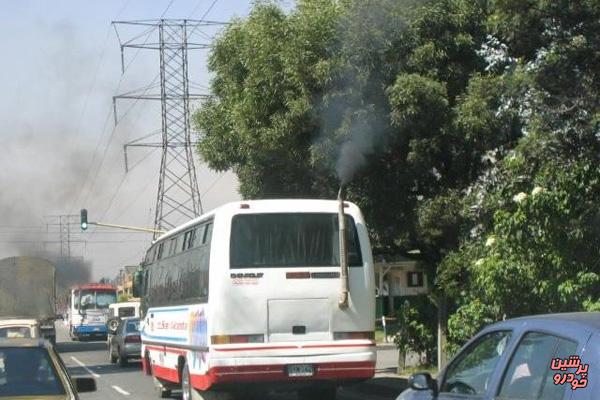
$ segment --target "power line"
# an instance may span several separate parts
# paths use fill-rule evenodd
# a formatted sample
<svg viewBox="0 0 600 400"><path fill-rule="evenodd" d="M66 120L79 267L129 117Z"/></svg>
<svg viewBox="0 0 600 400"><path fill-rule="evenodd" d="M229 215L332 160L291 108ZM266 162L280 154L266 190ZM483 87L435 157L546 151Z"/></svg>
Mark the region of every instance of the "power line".
<svg viewBox="0 0 600 400"><path fill-rule="evenodd" d="M89 186L89 190L84 202L85 203L93 190L100 169L101 169L108 150L109 145L113 138L116 130L116 123L111 131L110 135L102 155L102 159L92 182ZM114 110L110 109L104 122L101 135L94 151L94 154L86 175L85 182L89 181L88 180L101 143L104 137L104 133L106 130L107 123L111 113ZM118 91L122 83L127 69L126 67L122 67L122 73L117 85L115 92ZM164 16L174 2L174 0L171 0L160 16ZM83 184L74 206L70 208L73 209L81 197L85 188ZM138 49L133 58L127 67L130 65L142 49ZM128 2L119 12L116 19L117 19L124 10L128 4ZM137 102L134 102L124 115L125 117ZM152 32L149 32L146 41L147 41ZM119 37L119 42L121 43Z"/></svg>

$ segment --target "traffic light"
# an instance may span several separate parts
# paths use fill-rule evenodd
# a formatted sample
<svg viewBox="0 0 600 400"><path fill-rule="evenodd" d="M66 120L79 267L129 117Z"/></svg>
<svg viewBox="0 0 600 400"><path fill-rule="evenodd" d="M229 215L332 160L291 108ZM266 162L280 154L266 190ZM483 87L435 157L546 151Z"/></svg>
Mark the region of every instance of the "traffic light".
<svg viewBox="0 0 600 400"><path fill-rule="evenodd" d="M80 225L82 230L84 231L87 229L88 225L87 213L87 209L81 209L80 214Z"/></svg>

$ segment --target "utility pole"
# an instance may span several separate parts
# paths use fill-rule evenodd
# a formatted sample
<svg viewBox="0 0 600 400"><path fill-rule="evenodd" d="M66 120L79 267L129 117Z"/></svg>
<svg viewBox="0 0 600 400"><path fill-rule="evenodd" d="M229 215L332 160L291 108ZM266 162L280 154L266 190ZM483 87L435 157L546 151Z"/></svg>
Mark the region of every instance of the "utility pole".
<svg viewBox="0 0 600 400"><path fill-rule="evenodd" d="M66 259L71 259L71 243L81 243L84 241L78 240L73 240L71 237L71 225L78 225L78 215L64 214L61 215L48 215L44 217L50 222L46 223L48 233L51 233L48 227L55 226L59 227L59 241L45 241L45 243L60 243L60 257Z"/></svg>
<svg viewBox="0 0 600 400"><path fill-rule="evenodd" d="M189 86L195 87L189 79L188 64L188 51L208 49L210 45L191 40L193 33L200 29L224 24L218 22L199 20L161 19L157 20L117 21L112 22L120 44L122 71L125 72L124 49L129 48L158 50L160 63L159 74L159 93L147 93L156 86L153 82L146 88L121 94L113 97L115 123L118 123L117 100L159 100L161 104L161 142L148 142L149 135L139 138L124 145L126 171L128 169L127 154L127 147L157 147L162 149L160 169L155 211L154 227L155 231L165 231L201 214L202 208L193 156L193 148L195 144L191 139L190 116L190 99L206 99L208 95L191 91ZM141 34L132 34L132 38L123 41L122 34L125 27L132 29L141 29ZM158 37L157 41L148 40L152 34ZM203 32L204 37L211 38Z"/></svg>

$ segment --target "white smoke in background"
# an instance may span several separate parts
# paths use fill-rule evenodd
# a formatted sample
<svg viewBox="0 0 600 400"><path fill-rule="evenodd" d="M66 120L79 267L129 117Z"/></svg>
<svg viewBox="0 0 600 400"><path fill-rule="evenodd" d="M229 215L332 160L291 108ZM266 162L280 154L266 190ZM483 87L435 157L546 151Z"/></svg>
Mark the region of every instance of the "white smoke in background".
<svg viewBox="0 0 600 400"><path fill-rule="evenodd" d="M384 147L389 136L389 117L386 104L381 103L386 95L383 91L380 73L371 66L372 58L380 56L390 49L390 45L407 27L400 24L396 15L404 9L403 3L396 0L380 0L368 4L356 2L354 6L356 15L342 22L339 27L338 36L342 42L335 47L336 51L341 47L346 53L346 58L359 64L349 65L335 78L334 91L335 95L329 97L322 116L322 137L332 139L343 130L343 138L337 149L335 168L339 180L342 185L348 184L361 169L367 166L370 158ZM375 33L364 26L376 26Z"/></svg>
<svg viewBox="0 0 600 400"><path fill-rule="evenodd" d="M356 173L367 164L367 157L374 152L374 139L376 139L376 133L369 124L362 122L358 122L352 126L352 130L349 139L341 144L336 164L336 172L341 184L345 185L350 182Z"/></svg>

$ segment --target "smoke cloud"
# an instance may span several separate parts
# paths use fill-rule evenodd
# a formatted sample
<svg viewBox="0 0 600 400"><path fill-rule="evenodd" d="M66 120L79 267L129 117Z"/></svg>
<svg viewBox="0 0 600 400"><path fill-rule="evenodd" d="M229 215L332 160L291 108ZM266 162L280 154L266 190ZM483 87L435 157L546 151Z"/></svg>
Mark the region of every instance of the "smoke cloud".
<svg viewBox="0 0 600 400"><path fill-rule="evenodd" d="M382 72L379 58L384 57L391 43L399 37L407 26L398 25L398 14L404 6L396 0L381 0L374 2L350 2L348 13L339 24L337 36L340 40L332 46L331 57L340 58L342 67L337 73L321 107L321 134L315 147L319 153L336 156L335 171L339 180L342 185L348 184L360 170L369 164L369 158L382 149L388 141L390 130L387 99L385 87L393 77L384 77L386 72Z"/></svg>

